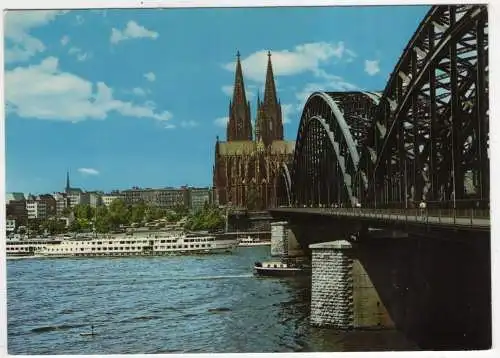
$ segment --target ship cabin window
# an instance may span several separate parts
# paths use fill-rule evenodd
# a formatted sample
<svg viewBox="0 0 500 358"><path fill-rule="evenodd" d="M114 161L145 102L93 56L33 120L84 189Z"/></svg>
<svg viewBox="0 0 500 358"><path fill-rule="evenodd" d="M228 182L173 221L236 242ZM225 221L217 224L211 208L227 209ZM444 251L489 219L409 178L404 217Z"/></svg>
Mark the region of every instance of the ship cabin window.
<svg viewBox="0 0 500 358"><path fill-rule="evenodd" d="M118 243L123 244L124 244L124 241L121 241Z"/></svg>
<svg viewBox="0 0 500 358"><path fill-rule="evenodd" d="M81 248L80 251L84 251L84 248Z"/></svg>
<svg viewBox="0 0 500 358"><path fill-rule="evenodd" d="M98 241L97 244L100 245L103 243L100 241Z"/></svg>
<svg viewBox="0 0 500 358"><path fill-rule="evenodd" d="M112 241L109 241L110 246L112 243Z"/></svg>
<svg viewBox="0 0 500 358"><path fill-rule="evenodd" d="M188 245L184 245L184 248L188 248Z"/></svg>
<svg viewBox="0 0 500 358"><path fill-rule="evenodd" d="M125 250L130 250L130 247L125 247Z"/></svg>
<svg viewBox="0 0 500 358"><path fill-rule="evenodd" d="M165 240L161 240L160 243L165 243Z"/></svg>
<svg viewBox="0 0 500 358"><path fill-rule="evenodd" d="M101 251L101 247L99 247L98 246L97 251Z"/></svg>
<svg viewBox="0 0 500 358"><path fill-rule="evenodd" d="M201 246L198 244L195 245L197 249L198 248Z"/></svg>
<svg viewBox="0 0 500 358"><path fill-rule="evenodd" d="M91 250L94 251L95 251L95 248L93 246Z"/></svg>
<svg viewBox="0 0 500 358"><path fill-rule="evenodd" d="M201 244L202 249L203 248L207 246L205 244Z"/></svg>

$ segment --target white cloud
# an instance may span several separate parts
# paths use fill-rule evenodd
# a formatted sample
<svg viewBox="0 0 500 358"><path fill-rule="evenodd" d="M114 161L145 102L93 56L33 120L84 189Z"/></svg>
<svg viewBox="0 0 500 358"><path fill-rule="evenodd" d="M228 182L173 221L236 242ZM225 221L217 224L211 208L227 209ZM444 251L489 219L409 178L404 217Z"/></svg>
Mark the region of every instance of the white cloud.
<svg viewBox="0 0 500 358"><path fill-rule="evenodd" d="M128 21L126 28L122 31L112 27L112 31L110 39L111 43L115 44L122 41L129 39L140 38L148 38L155 39L159 37L159 33L149 30L133 21Z"/></svg>
<svg viewBox="0 0 500 358"><path fill-rule="evenodd" d="M42 26L54 20L59 15L66 13L68 11L44 10L19 10L15 11L7 11L5 18L5 62L10 63L26 61L33 56L38 53L45 51L45 46L42 41L29 34L31 29Z"/></svg>
<svg viewBox="0 0 500 358"><path fill-rule="evenodd" d="M81 53L77 55L77 60L81 62L82 62L90 58L92 56L89 53L85 52L86 53Z"/></svg>
<svg viewBox="0 0 500 358"><path fill-rule="evenodd" d="M221 89L223 93L227 95L228 96L232 97L233 93L234 85L223 85ZM255 86L244 86L248 88L245 89L247 100L251 100L256 97L253 91L249 90L249 88L255 88Z"/></svg>
<svg viewBox="0 0 500 358"><path fill-rule="evenodd" d="M144 76L148 81L153 82L156 80L156 76L153 72L149 72L145 74L144 75Z"/></svg>
<svg viewBox="0 0 500 358"><path fill-rule="evenodd" d="M315 71L315 75L319 80L319 81L306 84L302 89L295 94L298 101L299 101L295 108L301 115L304 106L309 96L313 93L317 91L355 91L361 89L356 85L347 81L343 78L339 76L335 75L329 74L322 70Z"/></svg>
<svg viewBox="0 0 500 358"><path fill-rule="evenodd" d="M221 127L226 127L229 119L229 117L225 116L227 117L220 117L215 119L214 122L215 125Z"/></svg>
<svg viewBox="0 0 500 358"><path fill-rule="evenodd" d="M73 55L75 55L77 60L81 62L86 60L92 57L92 54L85 52L81 49L77 47L72 47L68 50L68 54Z"/></svg>
<svg viewBox="0 0 500 358"><path fill-rule="evenodd" d="M99 175L99 171L93 168L78 168L78 172L85 175Z"/></svg>
<svg viewBox="0 0 500 358"><path fill-rule="evenodd" d="M365 72L372 76L376 74L380 71L379 64L379 60L365 60Z"/></svg>
<svg viewBox="0 0 500 358"><path fill-rule="evenodd" d="M291 123L292 119L292 115L296 112L296 109L294 105L292 104L282 104L281 107L282 111L283 123L286 124Z"/></svg>
<svg viewBox="0 0 500 358"><path fill-rule="evenodd" d="M190 120L188 121L182 121L180 124L181 127L186 128L192 128L197 126L198 124L197 122Z"/></svg>
<svg viewBox="0 0 500 358"><path fill-rule="evenodd" d="M143 89L139 87L134 87L136 88L133 88L132 92L136 95L140 96L144 96L146 95L146 91Z"/></svg>
<svg viewBox="0 0 500 358"><path fill-rule="evenodd" d="M112 89L102 82L93 83L68 72L62 72L58 67L58 59L54 57L48 57L39 64L26 67L19 67L6 72L5 80L6 96L6 102L9 112L15 112L18 116L26 118L34 118L76 122L88 119L105 119L110 112L116 112L124 116L155 119L161 121L167 121L173 117L169 111L157 112L154 103L150 102L142 105L122 101L114 98Z"/></svg>
<svg viewBox="0 0 500 358"><path fill-rule="evenodd" d="M168 124L165 124L164 128L167 129L175 129L176 127L176 125L170 123L166 123Z"/></svg>
<svg viewBox="0 0 500 358"><path fill-rule="evenodd" d="M66 35L61 38L61 42L62 46L66 46L69 43L70 39L68 35Z"/></svg>
<svg viewBox="0 0 500 358"><path fill-rule="evenodd" d="M351 50L346 48L343 42L341 41L336 44L323 42L309 43L296 46L293 50L272 51L272 57L273 69L275 76L279 76L296 75L302 73L319 69L320 65L333 57L339 60L343 59L347 60L357 55ZM242 64L245 77L258 82L264 82L268 59L267 50L261 50L251 54L242 60ZM235 67L235 61L222 66L227 70L234 71Z"/></svg>

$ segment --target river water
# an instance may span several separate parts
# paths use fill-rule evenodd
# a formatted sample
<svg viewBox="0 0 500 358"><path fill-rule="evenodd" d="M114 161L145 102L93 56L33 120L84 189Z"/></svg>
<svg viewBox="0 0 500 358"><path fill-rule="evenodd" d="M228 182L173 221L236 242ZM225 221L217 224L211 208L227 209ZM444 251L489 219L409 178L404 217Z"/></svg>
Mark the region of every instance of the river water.
<svg viewBox="0 0 500 358"><path fill-rule="evenodd" d="M37 259L7 260L7 273L8 353L28 355L47 354L75 354L204 353L247 353L256 352L405 350L415 348L396 331L339 332L329 329L314 328L309 325L310 283L307 279L291 279L257 278L252 275L253 262L269 258L269 247L240 248L232 254L222 255L133 258ZM93 337L81 337L80 333L89 331L92 323L97 334Z"/></svg>

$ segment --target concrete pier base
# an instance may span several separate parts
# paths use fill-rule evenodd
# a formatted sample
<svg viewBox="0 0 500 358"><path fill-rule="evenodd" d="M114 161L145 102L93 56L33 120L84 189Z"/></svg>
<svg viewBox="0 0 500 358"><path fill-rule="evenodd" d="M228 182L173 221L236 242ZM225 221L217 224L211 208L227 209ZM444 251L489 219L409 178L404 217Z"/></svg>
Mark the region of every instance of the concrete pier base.
<svg viewBox="0 0 500 358"><path fill-rule="evenodd" d="M339 240L331 242L310 245L312 252L312 277L311 300L311 312L310 321L312 325L323 327L331 327L341 329L349 329L353 327L352 274L352 259L348 252L352 247L351 243L345 240Z"/></svg>
<svg viewBox="0 0 500 358"><path fill-rule="evenodd" d="M287 221L282 221L278 222L271 222L271 257L280 257L287 256L288 252L287 231Z"/></svg>
<svg viewBox="0 0 500 358"><path fill-rule="evenodd" d="M310 323L315 326L336 328L345 330L355 328L392 328L394 325L374 286L361 263L357 258L356 251L352 243L346 240L336 240L336 241L314 244L309 246L312 251L312 278Z"/></svg>

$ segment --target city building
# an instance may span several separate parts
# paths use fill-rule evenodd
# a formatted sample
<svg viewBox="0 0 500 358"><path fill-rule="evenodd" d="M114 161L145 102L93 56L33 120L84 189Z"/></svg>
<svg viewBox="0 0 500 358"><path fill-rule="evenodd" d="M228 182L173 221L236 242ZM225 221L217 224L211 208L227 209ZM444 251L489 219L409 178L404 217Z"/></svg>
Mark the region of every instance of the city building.
<svg viewBox="0 0 500 358"><path fill-rule="evenodd" d="M109 207L111 203L115 200L119 199L123 199L123 195L117 191L109 193L107 193L102 195L101 198L103 204L107 207Z"/></svg>
<svg viewBox="0 0 500 358"><path fill-rule="evenodd" d="M37 201L45 203L46 209L46 213L47 217L52 217L56 215L57 213L57 203L55 198L50 194L40 194L36 199Z"/></svg>
<svg viewBox="0 0 500 358"><path fill-rule="evenodd" d="M6 193L6 217L16 220L19 223L25 223L27 219L26 202L25 197L23 193Z"/></svg>
<svg viewBox="0 0 500 358"><path fill-rule="evenodd" d="M87 197L82 194L84 194L81 188L71 188L70 183L69 172L67 172L66 184L65 193L68 199L69 207L73 208L73 207L77 205L86 203L86 201Z"/></svg>
<svg viewBox="0 0 500 358"><path fill-rule="evenodd" d="M134 204L142 202L149 205L158 206L165 209L172 209L178 206L188 206L186 191L188 189L182 188L179 189L175 188L162 188L158 189L146 188L143 189L135 187L133 188L122 191L123 199L127 204Z"/></svg>
<svg viewBox="0 0 500 358"><path fill-rule="evenodd" d="M6 203L8 203L11 201L24 201L25 199L25 197L23 193L17 192L9 192L11 193L6 193Z"/></svg>
<svg viewBox="0 0 500 358"><path fill-rule="evenodd" d="M54 193L53 196L56 202L56 215L59 217L63 215L66 208L69 208L69 200L66 194L58 192L59 193Z"/></svg>
<svg viewBox="0 0 500 358"><path fill-rule="evenodd" d="M6 221L6 232L9 233L14 232L16 228L16 220L12 218L7 218Z"/></svg>
<svg viewBox="0 0 500 358"><path fill-rule="evenodd" d="M282 164L291 162L296 142L284 140L282 111L280 102L277 97L270 52L268 58L264 97L262 101L257 97L257 111L255 123L255 133L253 133L250 106L246 98L242 68L238 51L233 93L233 97L229 105L229 120L227 126L227 138L225 143L217 137L215 145L215 161L213 169L213 183L215 194L215 201L220 205L230 205L234 207L253 209L264 209L276 205L276 179Z"/></svg>
<svg viewBox="0 0 500 358"><path fill-rule="evenodd" d="M37 198L36 197L32 195L28 195L26 202L26 207L27 215L28 219L43 219L47 218L47 208L45 202L37 200Z"/></svg>
<svg viewBox="0 0 500 358"><path fill-rule="evenodd" d="M94 208L103 204L102 201L102 195L96 192L88 192L86 193L85 193L88 198L88 203L91 207L95 207Z"/></svg>
<svg viewBox="0 0 500 358"><path fill-rule="evenodd" d="M195 212L202 209L205 204L211 204L212 190L209 188L194 188L192 187L187 189L188 197L188 207L191 211Z"/></svg>

